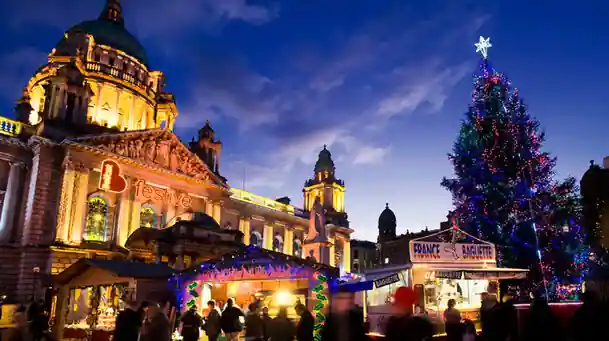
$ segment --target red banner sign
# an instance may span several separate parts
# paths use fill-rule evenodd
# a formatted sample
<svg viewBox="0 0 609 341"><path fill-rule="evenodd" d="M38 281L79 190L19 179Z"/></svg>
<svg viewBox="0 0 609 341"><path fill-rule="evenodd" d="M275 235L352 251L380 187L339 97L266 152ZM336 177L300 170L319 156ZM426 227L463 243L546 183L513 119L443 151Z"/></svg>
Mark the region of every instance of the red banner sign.
<svg viewBox="0 0 609 341"><path fill-rule="evenodd" d="M101 167L101 173L98 187L103 190L116 193L120 193L124 191L127 187L127 183L125 179L121 174L120 165L116 162L112 160L108 159L102 162Z"/></svg>

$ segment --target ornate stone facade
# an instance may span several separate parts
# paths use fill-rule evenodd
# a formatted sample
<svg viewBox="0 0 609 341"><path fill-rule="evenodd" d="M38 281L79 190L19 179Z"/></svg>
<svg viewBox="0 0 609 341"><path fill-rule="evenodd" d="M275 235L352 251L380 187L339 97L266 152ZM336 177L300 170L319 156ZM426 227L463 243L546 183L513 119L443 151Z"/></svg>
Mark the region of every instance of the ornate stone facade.
<svg viewBox="0 0 609 341"><path fill-rule="evenodd" d="M49 282L47 277L59 273L80 258L131 258L146 261L178 262L181 266L227 251L233 244L218 247L216 238L227 229L239 230L240 242L303 257L309 217L311 190L305 190L305 210L297 209L284 199L277 201L230 187L219 171L222 146L208 121L188 147L171 131L178 114L173 95L163 90L163 74L149 69L144 50L125 29L119 2L110 0L99 19L81 23L71 28L50 55L47 64L38 69L27 85L15 108L17 121L0 117L0 291L12 301L23 301L35 294L40 296ZM321 203L324 215L333 219L319 229L327 236L328 264L350 271L350 231L344 211L343 185L340 181L334 206ZM155 252L155 247L135 238L144 229L174 229L188 221L207 221L203 227L215 232L200 234L198 247L182 242L173 249L165 246L173 260ZM114 26L112 32L105 30L109 22ZM198 251L203 240L210 244ZM324 157L330 155L324 147Z"/></svg>

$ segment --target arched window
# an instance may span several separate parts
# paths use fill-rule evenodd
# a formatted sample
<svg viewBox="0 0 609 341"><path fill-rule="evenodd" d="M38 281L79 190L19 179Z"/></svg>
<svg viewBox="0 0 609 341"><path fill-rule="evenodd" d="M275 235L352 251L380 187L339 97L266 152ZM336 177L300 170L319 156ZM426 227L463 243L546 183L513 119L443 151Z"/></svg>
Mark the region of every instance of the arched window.
<svg viewBox="0 0 609 341"><path fill-rule="evenodd" d="M272 247L273 251L279 252L283 252L283 248L284 242L283 244L283 239L280 235L276 235L273 240L273 244Z"/></svg>
<svg viewBox="0 0 609 341"><path fill-rule="evenodd" d="M153 208L152 208L148 206L145 206L141 208L140 213L140 227L151 228L157 228L156 220L156 214Z"/></svg>
<svg viewBox="0 0 609 341"><path fill-rule="evenodd" d="M252 231L250 237L250 245L256 246L258 247L262 247L262 237L260 233L256 231Z"/></svg>
<svg viewBox="0 0 609 341"><path fill-rule="evenodd" d="M108 223L108 204L104 198L96 196L88 199L88 204L86 220L86 224L83 236L84 241L98 241L102 242L107 240L108 235L107 231Z"/></svg>
<svg viewBox="0 0 609 341"><path fill-rule="evenodd" d="M294 238L293 243L293 256L300 257L302 258L302 243L299 238Z"/></svg>

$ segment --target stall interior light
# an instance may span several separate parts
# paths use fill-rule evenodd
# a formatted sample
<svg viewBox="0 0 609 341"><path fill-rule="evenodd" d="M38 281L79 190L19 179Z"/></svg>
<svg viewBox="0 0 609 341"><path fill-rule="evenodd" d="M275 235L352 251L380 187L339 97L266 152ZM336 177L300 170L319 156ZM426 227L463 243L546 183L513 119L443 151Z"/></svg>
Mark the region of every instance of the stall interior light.
<svg viewBox="0 0 609 341"><path fill-rule="evenodd" d="M287 291L278 291L275 295L275 299L277 303L278 306L287 306L292 305L293 297L291 293Z"/></svg>

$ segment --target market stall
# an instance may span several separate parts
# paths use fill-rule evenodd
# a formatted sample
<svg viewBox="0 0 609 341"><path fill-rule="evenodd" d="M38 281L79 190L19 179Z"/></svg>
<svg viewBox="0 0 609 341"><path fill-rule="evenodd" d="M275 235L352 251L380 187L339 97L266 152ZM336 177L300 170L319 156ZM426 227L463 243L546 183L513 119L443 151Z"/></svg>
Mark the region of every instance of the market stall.
<svg viewBox="0 0 609 341"><path fill-rule="evenodd" d="M173 270L163 264L152 264L115 260L101 260L81 259L55 277L55 282L59 289L55 307L55 323L53 329L54 338L66 341L85 340L105 341L110 340L117 314L124 308L124 302L120 299L126 295L135 301L142 300L151 293L160 291L167 286L167 279L171 277Z"/></svg>
<svg viewBox="0 0 609 341"><path fill-rule="evenodd" d="M182 311L195 306L200 314L207 314L207 302L213 298L222 309L227 299L231 298L239 308L246 310L251 302L268 308L271 316L275 315L280 307L286 306L291 317L296 317L293 307L299 302L306 305L318 320L322 319L329 301L328 292L329 283L338 278L338 269L306 259L264 249L253 246L247 246L235 252L227 254L220 258L203 263L175 276L176 286L182 289L177 293Z"/></svg>
<svg viewBox="0 0 609 341"><path fill-rule="evenodd" d="M460 310L463 318L478 321L482 293L498 294L499 280L507 279L524 278L528 270L501 268L497 267L495 246L472 236L455 227L425 237L411 240L409 246L410 263L402 266L369 270L365 274L365 280L374 282L373 289L364 293L368 323L373 333L382 333L386 322L391 313L391 300L398 287L411 286L418 297L415 307L424 312L438 325L439 332L443 330L442 314L447 307L448 300L456 300L456 308Z"/></svg>

